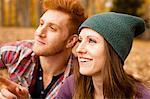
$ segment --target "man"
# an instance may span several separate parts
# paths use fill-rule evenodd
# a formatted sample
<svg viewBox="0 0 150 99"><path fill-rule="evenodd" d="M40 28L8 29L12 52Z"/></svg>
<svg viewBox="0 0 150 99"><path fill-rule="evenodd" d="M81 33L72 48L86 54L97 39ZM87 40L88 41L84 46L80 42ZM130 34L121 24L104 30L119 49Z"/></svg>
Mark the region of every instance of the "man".
<svg viewBox="0 0 150 99"><path fill-rule="evenodd" d="M23 41L8 45L2 46L0 49L0 67L7 67L8 71L10 75L10 79L13 81L10 81L1 77L0 78L0 82L1 82L9 87L1 89L0 96L0 98L14 98L16 97L21 99L25 98L29 98L28 95L28 91L26 88L30 89L29 90L30 96L33 98L46 98L50 99L55 98L56 95L60 87L64 81L71 73L71 69L73 61L73 55L71 55L71 51L77 40L77 29L81 23L85 20L84 10L79 1L77 0L44 0L43 2L43 6L45 10L45 12L41 18L40 23L38 27L35 32L35 36L34 41Z"/></svg>

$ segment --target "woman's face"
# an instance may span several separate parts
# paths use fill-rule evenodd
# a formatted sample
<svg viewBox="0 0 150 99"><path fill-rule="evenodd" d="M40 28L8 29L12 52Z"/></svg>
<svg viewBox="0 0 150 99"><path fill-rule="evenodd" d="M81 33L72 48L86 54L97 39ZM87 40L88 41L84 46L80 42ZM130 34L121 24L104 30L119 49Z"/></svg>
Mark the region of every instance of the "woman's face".
<svg viewBox="0 0 150 99"><path fill-rule="evenodd" d="M79 72L84 75L91 76L97 75L98 73L98 76L101 72L101 70L105 63L106 58L105 41L103 37L95 31L91 29L87 28L83 28L80 33L79 36L79 41L78 45L79 44L76 50L78 58L79 64Z"/></svg>

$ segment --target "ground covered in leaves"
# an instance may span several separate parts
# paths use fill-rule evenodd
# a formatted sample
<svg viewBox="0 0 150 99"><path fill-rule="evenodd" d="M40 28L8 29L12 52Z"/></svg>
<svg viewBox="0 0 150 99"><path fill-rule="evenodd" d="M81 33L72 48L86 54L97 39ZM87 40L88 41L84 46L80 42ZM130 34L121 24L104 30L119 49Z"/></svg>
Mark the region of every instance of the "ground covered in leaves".
<svg viewBox="0 0 150 99"><path fill-rule="evenodd" d="M142 80L150 82L150 41L146 41L138 39L135 39L133 43L133 47L129 56L128 55L126 62L125 60L125 65L124 67L126 71L135 77L138 78L142 79ZM33 39L33 35L35 30L32 28L14 28L16 27L8 28L5 27L5 28L0 27L0 44L6 43L9 42L21 40L26 39Z"/></svg>

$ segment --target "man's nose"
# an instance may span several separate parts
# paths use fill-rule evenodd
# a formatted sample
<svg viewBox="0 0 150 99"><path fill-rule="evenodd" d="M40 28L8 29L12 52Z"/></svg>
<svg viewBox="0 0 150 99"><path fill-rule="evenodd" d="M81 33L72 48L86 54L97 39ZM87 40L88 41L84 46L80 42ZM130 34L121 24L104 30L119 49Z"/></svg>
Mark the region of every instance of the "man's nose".
<svg viewBox="0 0 150 99"><path fill-rule="evenodd" d="M44 37L42 38L46 37L46 35L47 31L45 26L44 26L37 28L37 30L35 31L35 35L39 36L40 37Z"/></svg>

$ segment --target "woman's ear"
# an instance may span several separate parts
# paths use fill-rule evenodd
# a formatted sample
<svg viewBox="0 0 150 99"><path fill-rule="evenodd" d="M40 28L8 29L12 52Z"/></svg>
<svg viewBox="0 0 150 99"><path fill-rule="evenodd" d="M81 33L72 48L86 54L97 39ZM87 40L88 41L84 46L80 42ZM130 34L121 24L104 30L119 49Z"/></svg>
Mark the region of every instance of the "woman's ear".
<svg viewBox="0 0 150 99"><path fill-rule="evenodd" d="M67 42L66 47L66 48L70 48L74 47L76 43L78 40L78 36L79 35L75 34L71 36L70 36Z"/></svg>

